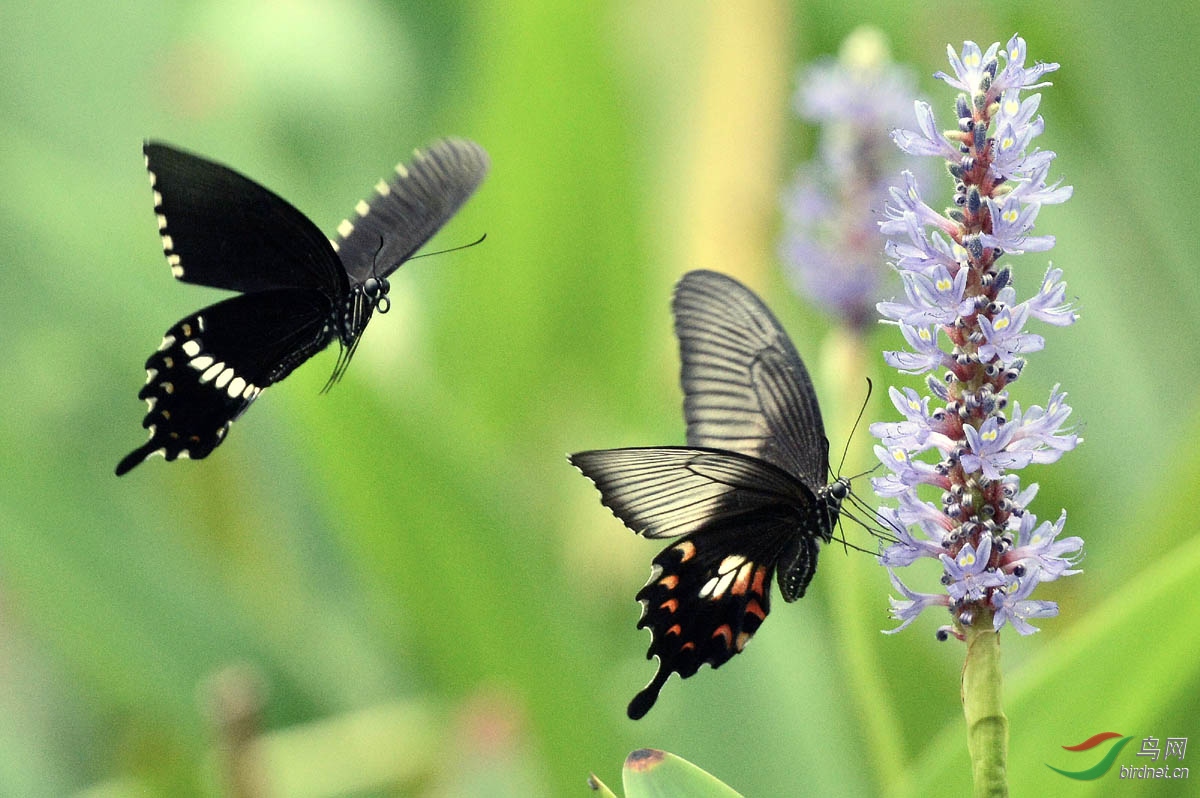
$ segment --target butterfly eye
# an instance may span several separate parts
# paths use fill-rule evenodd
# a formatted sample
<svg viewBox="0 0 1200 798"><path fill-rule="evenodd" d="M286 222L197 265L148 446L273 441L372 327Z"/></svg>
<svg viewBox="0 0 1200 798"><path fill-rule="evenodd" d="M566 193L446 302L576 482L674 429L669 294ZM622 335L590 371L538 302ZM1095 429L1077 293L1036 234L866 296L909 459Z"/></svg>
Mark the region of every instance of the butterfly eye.
<svg viewBox="0 0 1200 798"><path fill-rule="evenodd" d="M386 278L378 278L373 276L367 278L363 284L363 290L367 297L374 301L377 301L389 292L390 286Z"/></svg>

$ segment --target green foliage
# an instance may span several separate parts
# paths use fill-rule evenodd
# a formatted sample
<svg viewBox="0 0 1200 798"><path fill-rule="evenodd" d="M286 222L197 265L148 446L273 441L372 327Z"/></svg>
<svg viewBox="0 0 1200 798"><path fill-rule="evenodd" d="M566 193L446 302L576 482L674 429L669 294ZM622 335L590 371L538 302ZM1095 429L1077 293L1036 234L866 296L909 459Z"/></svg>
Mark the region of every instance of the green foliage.
<svg viewBox="0 0 1200 798"><path fill-rule="evenodd" d="M788 291L774 258L777 192L807 134L788 120L790 73L863 22L874 22L923 76L942 68L946 42L1003 40L1019 30L1035 57L1063 63L1043 98L1047 142L1076 197L1038 217L1083 312L1076 327L1055 331L1012 392L1025 405L1063 383L1087 440L1052 469L1030 469L1042 518L1069 509L1068 533L1086 538L1085 574L1046 587L1063 612L1034 637L1001 640L1013 795L1061 792L1060 749L1107 729L1138 738L1192 735L1200 708L1194 507L1200 483L1200 348L1196 168L1189 157L1163 157L1149 121L1187 131L1200 109L1178 99L1200 56L1161 34L1200 26L1197 8L1018 2L952 15L923 4L782 3L723 13L686 3L285 3L232 2L84 4L38 0L6 8L0 26L0 232L5 290L0 293L0 475L0 795L227 795L234 772L252 781L248 795L558 796L584 793L588 770L646 744L679 752L752 795L963 795L971 788L959 693L962 647L933 642L933 620L887 637L887 577L868 557L828 546L808 597L775 609L747 652L720 670L669 682L652 714L633 724L623 707L651 675L634 600L656 548L613 520L563 455L591 447L683 442L668 291L683 271L704 266L734 271L769 299L816 374L834 450L839 452L864 390L860 371L887 385L876 351L897 342L882 328L850 375L827 321ZM372 321L345 381L320 397L334 354L322 355L261 397L206 462L148 463L118 481L113 465L140 441L142 363L170 324L222 294L173 282L162 258L138 146L151 135L232 164L288 198L328 232L412 148L449 133L480 140L495 166L480 192L432 245L443 249L489 234L481 247L411 262L392 279L393 312ZM1020 286L1039 281L1046 261L1027 255L1013 263ZM869 438L859 430L847 472L870 463ZM891 417L879 386L866 417ZM1072 790L1110 792L1112 775Z"/></svg>
<svg viewBox="0 0 1200 798"><path fill-rule="evenodd" d="M738 793L710 774L687 761L670 753L654 749L641 749L631 753L626 759L622 772L622 781L626 798L740 798ZM616 798L615 794L605 785L593 776L588 784L604 798Z"/></svg>

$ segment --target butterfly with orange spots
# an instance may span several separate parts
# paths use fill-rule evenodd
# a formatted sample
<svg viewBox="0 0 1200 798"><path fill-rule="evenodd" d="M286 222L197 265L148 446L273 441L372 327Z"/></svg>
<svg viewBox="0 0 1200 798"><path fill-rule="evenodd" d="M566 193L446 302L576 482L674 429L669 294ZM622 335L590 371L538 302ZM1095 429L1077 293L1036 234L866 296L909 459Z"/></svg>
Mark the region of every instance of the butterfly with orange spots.
<svg viewBox="0 0 1200 798"><path fill-rule="evenodd" d="M815 572L820 543L829 541L850 484L843 478L826 485L828 449L816 395L804 364L777 320L755 294L732 278L714 272L698 271L687 273L677 286L672 304L681 351L687 446L608 449L576 453L569 460L597 485L603 503L628 527L646 538L680 538L653 558L651 578L636 596L644 608L638 627L652 630L647 658L658 657L658 672L628 706L629 717L639 719L650 710L671 673L690 678L706 662L715 669L740 652L768 615L771 581L778 572L781 594L788 603L803 596Z"/></svg>

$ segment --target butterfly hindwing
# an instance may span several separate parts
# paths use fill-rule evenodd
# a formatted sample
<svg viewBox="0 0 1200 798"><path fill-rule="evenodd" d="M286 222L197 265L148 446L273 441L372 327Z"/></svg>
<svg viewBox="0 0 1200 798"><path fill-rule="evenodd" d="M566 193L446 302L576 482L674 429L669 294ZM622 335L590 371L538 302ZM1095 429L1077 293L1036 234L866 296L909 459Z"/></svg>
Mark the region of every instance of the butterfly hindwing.
<svg viewBox="0 0 1200 798"><path fill-rule="evenodd" d="M794 520L786 510L764 508L731 522L717 519L698 534L690 535L663 550L653 560L651 578L636 596L644 608L637 627L650 629L652 636L646 657L657 657L659 666L652 680L629 704L628 715L637 720L651 708L672 671L687 679L704 663L717 668L742 651L768 614L771 584L779 549L788 545Z"/></svg>
<svg viewBox="0 0 1200 798"><path fill-rule="evenodd" d="M243 292L285 288L309 288L338 298L349 291L347 276L328 240L308 218L280 196L231 169L213 161L161 143L147 142L143 148L154 194L155 211L166 257L175 277L186 282Z"/></svg>
<svg viewBox="0 0 1200 798"><path fill-rule="evenodd" d="M334 246L345 269L353 283L361 283L370 276L385 277L407 260L450 219L479 186L488 171L489 161L487 154L478 144L464 139L444 139L416 153L411 163L398 165L391 179L377 183L374 195L357 206L355 217L340 224Z"/></svg>
<svg viewBox="0 0 1200 798"><path fill-rule="evenodd" d="M764 459L803 480L812 490L825 483L828 471L828 446L815 390L801 358L777 319L755 294L734 279L712 271L693 271L682 277L673 297L675 327L681 350L681 382L685 395L684 408L689 445L727 449Z"/></svg>
<svg viewBox="0 0 1200 798"><path fill-rule="evenodd" d="M206 457L223 439L232 421L242 414L264 388L286 377L295 367L327 345L332 334L328 327L331 308L318 292L277 289L232 297L188 316L168 330L159 348L146 360L147 382L138 394L149 406L142 425L152 431L148 441L125 457L115 469L119 477L158 451L169 461L182 456L197 460Z"/></svg>

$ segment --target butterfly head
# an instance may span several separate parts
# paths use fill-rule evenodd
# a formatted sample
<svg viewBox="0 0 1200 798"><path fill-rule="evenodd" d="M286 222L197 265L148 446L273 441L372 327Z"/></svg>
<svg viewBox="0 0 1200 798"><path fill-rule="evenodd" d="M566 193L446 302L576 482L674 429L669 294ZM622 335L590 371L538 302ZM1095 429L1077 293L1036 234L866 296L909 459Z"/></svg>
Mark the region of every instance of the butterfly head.
<svg viewBox="0 0 1200 798"><path fill-rule="evenodd" d="M366 298L378 312L382 314L387 313L390 308L390 300L387 296L390 290L389 281L383 277L370 276L362 283L362 292Z"/></svg>
<svg viewBox="0 0 1200 798"><path fill-rule="evenodd" d="M378 309L380 313L386 313L390 308L390 301L387 295L390 287L386 278L371 276L359 284L354 285L340 310L334 311L332 324L336 329L341 348L334 370L321 392L325 393L340 380L349 364L373 312Z"/></svg>
<svg viewBox="0 0 1200 798"><path fill-rule="evenodd" d="M846 477L839 477L819 492L819 498L823 499L829 514L829 526L827 540L831 539L833 526L837 523L843 501L850 495L851 489L850 480Z"/></svg>

